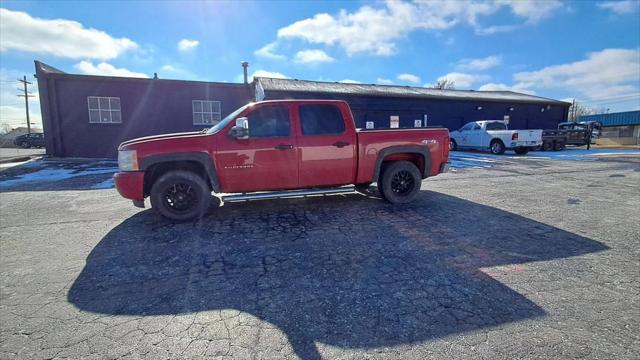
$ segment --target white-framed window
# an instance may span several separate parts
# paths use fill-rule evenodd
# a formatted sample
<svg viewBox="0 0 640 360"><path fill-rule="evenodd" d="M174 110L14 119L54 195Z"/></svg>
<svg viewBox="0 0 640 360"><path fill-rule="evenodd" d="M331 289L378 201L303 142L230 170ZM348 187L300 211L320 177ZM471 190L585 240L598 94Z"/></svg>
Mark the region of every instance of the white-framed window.
<svg viewBox="0 0 640 360"><path fill-rule="evenodd" d="M214 125L218 123L221 119L221 101L197 100L192 100L193 118L193 125Z"/></svg>
<svg viewBox="0 0 640 360"><path fill-rule="evenodd" d="M122 123L120 99L119 97L104 97L91 96L87 97L89 117L89 123Z"/></svg>

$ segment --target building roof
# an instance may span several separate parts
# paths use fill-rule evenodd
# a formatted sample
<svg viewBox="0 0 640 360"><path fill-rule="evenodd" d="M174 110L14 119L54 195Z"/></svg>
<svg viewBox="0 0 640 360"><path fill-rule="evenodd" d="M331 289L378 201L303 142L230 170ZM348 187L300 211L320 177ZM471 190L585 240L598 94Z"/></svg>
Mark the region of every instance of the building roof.
<svg viewBox="0 0 640 360"><path fill-rule="evenodd" d="M45 63L35 60L36 74L36 78L41 75L51 78L59 78L92 81L103 81L138 82L163 82L178 83L190 85L196 85L209 84L219 86L224 86L245 87L251 84L238 83L216 82L207 81L189 80L154 78L131 77L119 76L93 75L67 73Z"/></svg>
<svg viewBox="0 0 640 360"><path fill-rule="evenodd" d="M599 122L604 126L621 126L640 125L640 110L636 111L629 111L625 112L611 113L592 115L587 115L579 116L578 119L579 122L586 121L595 121Z"/></svg>
<svg viewBox="0 0 640 360"><path fill-rule="evenodd" d="M444 90L421 87L347 83L311 81L292 79L281 79L261 77L257 77L253 80L265 91L307 92L314 93L328 93L348 95L425 98L436 98L452 100L466 100L533 103L546 104L556 104L570 107L570 103L542 97L509 91L485 91L463 90Z"/></svg>

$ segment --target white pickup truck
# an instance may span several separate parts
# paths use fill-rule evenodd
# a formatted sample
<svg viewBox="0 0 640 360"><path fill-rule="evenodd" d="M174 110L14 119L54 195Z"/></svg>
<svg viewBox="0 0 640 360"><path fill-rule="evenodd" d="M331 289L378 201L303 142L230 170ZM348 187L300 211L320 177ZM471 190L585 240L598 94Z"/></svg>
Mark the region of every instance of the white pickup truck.
<svg viewBox="0 0 640 360"><path fill-rule="evenodd" d="M507 125L504 121L498 120L482 120L468 123L458 130L450 132L450 150L465 149L475 149L484 150L488 149L494 154L503 154L505 150L512 149L519 155L526 155L528 151L539 147L542 143L542 130L508 130Z"/></svg>

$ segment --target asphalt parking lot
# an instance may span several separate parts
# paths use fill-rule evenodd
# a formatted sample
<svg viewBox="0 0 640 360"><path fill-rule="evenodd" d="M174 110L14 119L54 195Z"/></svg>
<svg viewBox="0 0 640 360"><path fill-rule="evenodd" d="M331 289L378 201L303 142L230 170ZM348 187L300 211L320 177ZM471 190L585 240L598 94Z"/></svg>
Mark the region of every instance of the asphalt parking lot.
<svg viewBox="0 0 640 360"><path fill-rule="evenodd" d="M373 190L368 196L357 194L231 204L213 210L203 222L168 224L149 210L139 210L117 195L109 182L111 164L49 165L59 170L43 175L27 165L0 172L0 358L132 358L326 358L504 359L525 358L600 358L633 359L640 357L640 156L597 156L584 161L545 158L541 156L476 159L479 166L462 166L476 154L457 153L457 171L426 180L416 202L400 207L382 203Z"/></svg>

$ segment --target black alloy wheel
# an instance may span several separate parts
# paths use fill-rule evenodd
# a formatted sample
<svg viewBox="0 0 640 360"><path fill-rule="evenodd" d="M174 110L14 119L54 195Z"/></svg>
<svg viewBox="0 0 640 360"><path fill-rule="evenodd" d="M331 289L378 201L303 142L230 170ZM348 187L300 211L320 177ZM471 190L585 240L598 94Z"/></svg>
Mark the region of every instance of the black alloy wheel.
<svg viewBox="0 0 640 360"><path fill-rule="evenodd" d="M405 196L407 194L412 190L415 185L412 175L408 170L402 170L395 173L391 181L391 188L393 192L401 196Z"/></svg>
<svg viewBox="0 0 640 360"><path fill-rule="evenodd" d="M167 206L177 213L184 213L189 211L198 205L198 199L195 191L190 184L178 182L166 188L163 198Z"/></svg>
<svg viewBox="0 0 640 360"><path fill-rule="evenodd" d="M203 217L209 208L212 199L211 190L204 178L193 172L181 170L167 172L158 178L153 184L151 188L150 197L152 208L157 212L164 217L174 221L186 221Z"/></svg>
<svg viewBox="0 0 640 360"><path fill-rule="evenodd" d="M408 161L395 161L385 166L378 182L378 189L383 198L389 202L395 204L407 203L413 200L419 193L422 182L422 174L416 165Z"/></svg>

